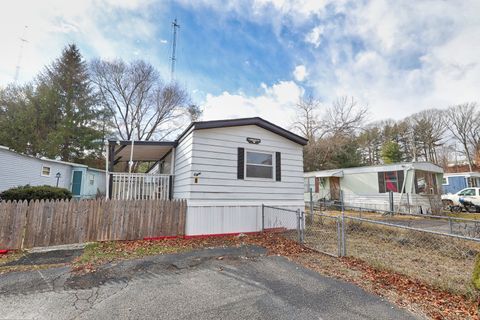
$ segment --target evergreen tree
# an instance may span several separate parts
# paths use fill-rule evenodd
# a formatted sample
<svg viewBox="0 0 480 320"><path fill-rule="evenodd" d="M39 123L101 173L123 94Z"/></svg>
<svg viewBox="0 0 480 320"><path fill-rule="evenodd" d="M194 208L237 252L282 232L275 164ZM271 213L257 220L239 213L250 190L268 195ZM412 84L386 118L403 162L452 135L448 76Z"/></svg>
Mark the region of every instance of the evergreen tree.
<svg viewBox="0 0 480 320"><path fill-rule="evenodd" d="M102 157L103 139L109 132L110 124L108 114L100 108L89 78L88 67L75 44L71 44L64 49L61 56L43 71L34 82L23 86L12 85L0 90L0 145L4 145L19 152L36 156L41 156L68 161L90 164L94 164Z"/></svg>
<svg viewBox="0 0 480 320"><path fill-rule="evenodd" d="M59 158L65 161L79 161L94 153L98 153L101 148L100 144L103 137L102 127L104 118L103 113L97 106L97 99L89 79L88 67L75 44L71 44L64 49L61 56L38 77L34 103L39 119L38 134L44 139L41 145L42 152L46 157Z"/></svg>
<svg viewBox="0 0 480 320"><path fill-rule="evenodd" d="M385 164L397 163L402 161L402 152L398 143L394 141L387 141L382 147L381 153L382 157L383 160Z"/></svg>

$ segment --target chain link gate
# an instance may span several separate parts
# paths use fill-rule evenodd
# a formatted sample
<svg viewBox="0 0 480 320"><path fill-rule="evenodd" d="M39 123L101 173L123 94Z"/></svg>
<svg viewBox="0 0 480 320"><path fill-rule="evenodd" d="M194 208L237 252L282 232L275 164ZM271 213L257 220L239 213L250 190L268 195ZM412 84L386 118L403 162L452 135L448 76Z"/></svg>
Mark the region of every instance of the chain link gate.
<svg viewBox="0 0 480 320"><path fill-rule="evenodd" d="M294 210L277 207L262 205L262 230L266 232L274 232L279 233L288 238L303 244L308 247L322 253L336 257L344 255L345 249L342 244L343 231L340 217L335 217L319 214L307 214L303 211L299 210Z"/></svg>

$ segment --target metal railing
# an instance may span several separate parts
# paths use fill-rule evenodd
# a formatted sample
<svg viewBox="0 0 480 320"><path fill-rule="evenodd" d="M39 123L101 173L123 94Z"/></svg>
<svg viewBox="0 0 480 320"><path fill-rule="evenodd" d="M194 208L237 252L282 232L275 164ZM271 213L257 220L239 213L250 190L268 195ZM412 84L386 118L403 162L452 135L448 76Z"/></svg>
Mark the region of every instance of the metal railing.
<svg viewBox="0 0 480 320"><path fill-rule="evenodd" d="M170 188L171 180L170 175L160 174L136 173L112 173L109 179L112 179L111 186L112 187L111 194L111 199L128 200L137 200L141 199L154 200L158 199L161 200L168 200L170 197Z"/></svg>

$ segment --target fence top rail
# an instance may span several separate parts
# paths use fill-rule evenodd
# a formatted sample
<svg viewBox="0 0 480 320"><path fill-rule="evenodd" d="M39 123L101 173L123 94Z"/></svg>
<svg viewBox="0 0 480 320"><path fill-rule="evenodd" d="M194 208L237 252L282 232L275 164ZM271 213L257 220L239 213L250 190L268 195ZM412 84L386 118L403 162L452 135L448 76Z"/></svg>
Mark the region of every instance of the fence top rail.
<svg viewBox="0 0 480 320"><path fill-rule="evenodd" d="M112 172L112 175L115 176L139 176L158 177L167 177L172 176L169 174L165 174L147 173L137 173L119 172Z"/></svg>
<svg viewBox="0 0 480 320"><path fill-rule="evenodd" d="M299 213L299 211L295 210L289 209L278 207L271 206L265 205L261 205L264 207L262 208L267 208L279 210L289 212L295 213Z"/></svg>
<svg viewBox="0 0 480 320"><path fill-rule="evenodd" d="M480 243L480 239L471 237L453 234L446 233L430 230L412 227L385 222L376 220L373 220L362 218L347 216L345 216L344 219L348 219L357 221L370 223L387 226L397 228L408 230L417 231L426 233L433 234L450 237L464 240L473 241L479 243Z"/></svg>
<svg viewBox="0 0 480 320"><path fill-rule="evenodd" d="M426 214L420 214L410 213L380 209L369 208L354 206L344 206L344 209L357 209L361 211L369 211L390 214L396 214L406 216L410 216L427 218L438 219L452 220L468 222L476 223L480 223L480 220L448 216L442 216ZM330 206L334 206L341 207L341 204L333 204Z"/></svg>

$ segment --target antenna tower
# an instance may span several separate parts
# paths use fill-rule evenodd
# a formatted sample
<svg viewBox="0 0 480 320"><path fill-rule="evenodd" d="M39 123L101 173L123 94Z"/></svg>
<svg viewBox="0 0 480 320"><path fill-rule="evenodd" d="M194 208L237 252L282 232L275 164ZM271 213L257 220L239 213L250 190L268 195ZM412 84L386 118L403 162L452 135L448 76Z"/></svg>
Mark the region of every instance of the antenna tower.
<svg viewBox="0 0 480 320"><path fill-rule="evenodd" d="M23 35L20 39L21 43L20 45L20 49L17 61L16 69L15 71L14 82L17 83L19 75L21 62L23 53L24 44L29 41L26 40L26 32L28 28L28 26L25 26L24 30Z"/></svg>
<svg viewBox="0 0 480 320"><path fill-rule="evenodd" d="M171 81L174 81L175 66L176 60L176 44L177 32L177 28L180 28L180 26L177 22L177 21L176 17L175 19L172 23L173 33L172 50L172 54L170 58L171 60Z"/></svg>

